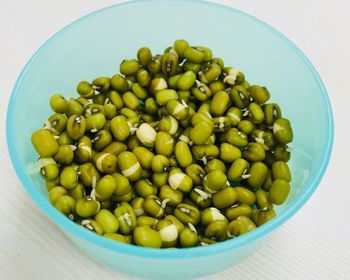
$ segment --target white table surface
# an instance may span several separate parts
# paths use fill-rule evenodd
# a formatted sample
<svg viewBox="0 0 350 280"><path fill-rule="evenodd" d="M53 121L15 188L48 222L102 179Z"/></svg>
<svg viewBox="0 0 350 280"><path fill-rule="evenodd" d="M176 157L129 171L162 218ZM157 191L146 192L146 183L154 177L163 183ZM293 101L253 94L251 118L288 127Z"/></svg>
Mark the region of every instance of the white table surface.
<svg viewBox="0 0 350 280"><path fill-rule="evenodd" d="M333 107L335 122L335 139L332 157L327 172L314 195L300 211L274 234L265 247L243 262L221 273L204 279L350 279L350 144L350 82L350 21L348 0L295 0L291 1L271 0L227 0L218 2L240 9L257 17L277 28L298 45L310 59L320 74L328 90ZM72 246L58 229L33 203L22 187L9 160L5 137L5 120L7 104L16 79L29 58L50 36L72 21L95 10L120 2L108 0L71 0L52 1L32 0L28 1L14 0L0 0L0 110L1 114L0 151L0 189L0 279L69 279L128 279L128 277L103 266L82 254Z"/></svg>

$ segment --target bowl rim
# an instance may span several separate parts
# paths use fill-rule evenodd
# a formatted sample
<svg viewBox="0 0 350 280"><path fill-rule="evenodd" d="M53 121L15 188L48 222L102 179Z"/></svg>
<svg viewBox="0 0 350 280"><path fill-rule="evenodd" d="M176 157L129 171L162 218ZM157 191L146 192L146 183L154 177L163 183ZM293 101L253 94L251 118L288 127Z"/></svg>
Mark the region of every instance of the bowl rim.
<svg viewBox="0 0 350 280"><path fill-rule="evenodd" d="M154 258L179 259L201 257L225 252L251 243L267 235L276 229L284 223L298 211L308 200L319 184L325 172L330 159L334 137L334 129L333 116L330 101L325 87L319 75L314 67L302 51L289 39L275 28L257 18L237 9L224 5L203 0L167 0L167 2L190 2L202 5L214 6L248 18L260 25L281 38L288 46L293 51L303 60L316 81L326 109L327 119L328 138L326 139L323 157L316 165L318 171L310 184L309 188L304 188L287 209L270 221L245 235L209 246L205 246L190 248L181 248L177 250L168 250L148 248L134 245L120 243L100 236L85 229L68 219L54 208L39 192L20 164L19 155L11 139L14 138L12 129L11 129L14 118L14 108L17 95L21 82L32 64L43 50L50 46L51 43L62 34L74 26L87 18L110 9L114 9L123 6L136 5L141 2L165 2L161 0L132 0L103 8L90 13L81 17L65 26L51 37L34 53L21 72L16 82L11 95L8 106L6 124L6 134L8 148L11 160L17 174L23 186L39 208L62 229L63 233L81 238L85 241L104 248L121 254L134 255L141 257Z"/></svg>

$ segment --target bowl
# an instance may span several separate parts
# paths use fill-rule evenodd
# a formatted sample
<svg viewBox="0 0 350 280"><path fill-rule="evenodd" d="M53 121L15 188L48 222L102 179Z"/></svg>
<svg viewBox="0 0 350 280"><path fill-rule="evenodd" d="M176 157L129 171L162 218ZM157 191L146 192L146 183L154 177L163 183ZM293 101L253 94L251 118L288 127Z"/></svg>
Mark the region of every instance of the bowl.
<svg viewBox="0 0 350 280"><path fill-rule="evenodd" d="M283 224L302 207L317 187L327 167L333 143L333 122L331 108L325 88L317 72L305 56L294 44L278 31L261 21L240 11L213 3L198 1L168 1L155 0L128 2L103 9L83 17L62 29L46 42L33 56L24 68L16 83L9 103L7 117L7 140L10 156L20 181L37 206L52 219L77 248L99 262L125 273L146 278L165 279L180 279L196 277L221 271L242 260L261 247L268 238L269 234ZM294 140L291 146L293 151L290 163L293 178L291 194L285 204L277 208L277 217L259 228L240 237L209 246L184 249L152 249L119 243L99 236L70 221L51 206L44 183L35 170L36 154L30 143L31 132L42 126L44 120L51 114L49 99L52 94L58 92L66 96L76 96L76 84L82 80L91 80L97 76L105 75L110 76L118 72L120 61L125 58L134 58L139 47L148 46L155 52L160 52L178 38L184 38L194 45L202 45L210 47L215 55L223 58L226 64L242 70L250 82L266 86L271 93L271 100L279 103L285 116L290 119L294 130Z"/></svg>

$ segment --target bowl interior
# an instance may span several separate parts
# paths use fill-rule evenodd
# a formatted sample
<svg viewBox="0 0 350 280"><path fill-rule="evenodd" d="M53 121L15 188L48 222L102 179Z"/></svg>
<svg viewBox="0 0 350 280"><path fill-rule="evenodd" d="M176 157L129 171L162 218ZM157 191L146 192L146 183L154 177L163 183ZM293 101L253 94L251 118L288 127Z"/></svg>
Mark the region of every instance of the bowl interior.
<svg viewBox="0 0 350 280"><path fill-rule="evenodd" d="M196 1L138 1L112 7L99 11L81 19L65 28L48 41L33 57L23 71L17 82L8 108L7 135L10 154L17 173L26 189L40 207L65 230L97 242L104 242L111 248L125 248L91 234L75 225L56 212L47 201L47 193L44 183L37 174L35 163L37 156L30 142L31 133L43 125L43 123L52 113L49 106L49 99L51 95L58 92L67 97L77 97L76 86L80 80L89 80L102 75L110 76L118 72L120 61L125 58L135 58L139 47L148 46L156 53L171 45L177 38L184 38L194 45L203 45L211 48L215 56L223 58L226 66L233 66L244 72L248 81L252 83L266 86L271 93L271 101L276 102L280 105L284 116L290 119L294 130L294 140L291 146L293 151L290 163L293 177L292 190L287 202L279 208L277 218L257 230L239 238L206 248L188 249L189 254L194 256L197 249L210 251L210 247L225 248L233 247L243 242L248 242L272 230L282 223L304 204L318 184L326 168L331 150L333 135L333 126L331 110L326 92L316 72L299 50L282 35L267 25L241 12L218 5ZM144 248L134 248L132 252L145 252ZM174 256L181 250L165 253ZM156 255L160 250L151 252Z"/></svg>

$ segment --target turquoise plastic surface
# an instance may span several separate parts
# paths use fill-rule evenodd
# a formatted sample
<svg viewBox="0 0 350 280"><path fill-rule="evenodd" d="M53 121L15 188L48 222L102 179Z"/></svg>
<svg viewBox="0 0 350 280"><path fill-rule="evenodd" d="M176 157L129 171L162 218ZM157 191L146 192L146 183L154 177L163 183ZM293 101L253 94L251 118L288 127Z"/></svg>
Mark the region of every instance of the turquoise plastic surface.
<svg viewBox="0 0 350 280"><path fill-rule="evenodd" d="M327 167L333 143L333 122L331 108L326 91L316 71L299 49L278 31L253 17L239 11L216 4L198 1L156 1L136 1L109 7L86 16L67 26L51 38L35 53L22 72L14 88L8 108L7 123L7 138L10 155L18 176L35 203L52 219L80 250L102 263L122 272L147 278L160 279L181 279L201 276L220 271L240 261L259 248L271 232L288 220L308 199L318 185ZM51 114L49 104L50 95L59 92L66 96L76 96L76 84L82 80L91 80L97 76L105 75L110 76L118 72L120 61L125 58L134 58L139 47L147 46L156 52L160 52L179 38L184 38L194 45L202 45L210 47L215 55L223 58L226 65L231 65L245 73L248 81L266 86L271 92L272 100L279 103L285 116L290 119L294 130L293 152L291 163L293 177L291 193L286 204L277 209L278 216L263 226L243 236L214 245L187 249L159 250L121 244L101 237L86 230L75 224L56 211L49 203L44 183L37 174L35 164L37 156L30 142L31 133L42 125L45 119Z"/></svg>

